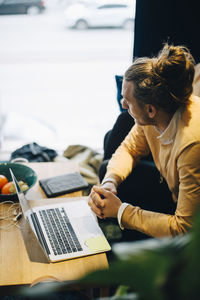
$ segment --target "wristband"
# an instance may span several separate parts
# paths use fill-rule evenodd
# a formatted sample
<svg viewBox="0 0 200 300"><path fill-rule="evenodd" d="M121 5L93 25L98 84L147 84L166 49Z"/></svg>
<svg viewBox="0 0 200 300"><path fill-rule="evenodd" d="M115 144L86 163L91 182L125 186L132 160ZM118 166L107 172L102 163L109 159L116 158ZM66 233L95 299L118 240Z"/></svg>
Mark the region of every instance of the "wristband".
<svg viewBox="0 0 200 300"><path fill-rule="evenodd" d="M129 204L127 203L122 203L120 207L119 208L117 216L118 221L119 225L122 230L124 229L124 227L121 223L121 220L123 213L125 209Z"/></svg>
<svg viewBox="0 0 200 300"><path fill-rule="evenodd" d="M106 184L104 183L110 182L114 184L116 187L116 181L112 178L106 178L106 179L102 181L101 185Z"/></svg>

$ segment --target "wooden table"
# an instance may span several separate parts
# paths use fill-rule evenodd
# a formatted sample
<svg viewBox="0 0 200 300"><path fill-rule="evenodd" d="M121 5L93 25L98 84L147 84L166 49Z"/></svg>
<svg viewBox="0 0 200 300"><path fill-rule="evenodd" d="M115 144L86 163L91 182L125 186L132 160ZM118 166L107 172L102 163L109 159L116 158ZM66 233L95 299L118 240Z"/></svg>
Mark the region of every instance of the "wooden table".
<svg viewBox="0 0 200 300"><path fill-rule="evenodd" d="M0 286L9 287L19 285L29 285L35 282L53 277L61 281L69 281L78 279L90 271L98 269L107 268L108 266L107 258L105 253L98 254L89 256L56 263L49 263L30 261L24 242L22 235L22 230L14 226L9 229L0 229ZM78 167L74 163L66 162L62 163L32 163L26 164L36 171L38 179L55 175L59 175L69 172L78 171ZM84 201L86 197L81 197L81 191L66 195L64 199L63 196L53 199L47 199L41 189L38 183L27 193L27 197L30 201L31 205L58 202L68 201L72 199L66 197L78 197L73 199L73 201L80 200L80 196ZM23 227L23 219L18 224ZM7 207L5 206L0 209L7 209Z"/></svg>

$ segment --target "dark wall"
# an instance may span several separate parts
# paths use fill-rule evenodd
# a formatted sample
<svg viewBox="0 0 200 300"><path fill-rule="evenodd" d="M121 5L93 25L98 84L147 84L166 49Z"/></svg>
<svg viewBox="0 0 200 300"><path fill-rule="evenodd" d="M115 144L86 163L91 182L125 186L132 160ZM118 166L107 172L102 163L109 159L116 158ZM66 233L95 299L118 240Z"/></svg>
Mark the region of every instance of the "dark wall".
<svg viewBox="0 0 200 300"><path fill-rule="evenodd" d="M161 48L162 48L163 42L173 43L175 45L184 45L188 47L195 58L196 62L200 62L200 12L198 2L200 1L194 0L136 0L136 15L135 24L134 47L133 57L149 56L156 55Z"/></svg>

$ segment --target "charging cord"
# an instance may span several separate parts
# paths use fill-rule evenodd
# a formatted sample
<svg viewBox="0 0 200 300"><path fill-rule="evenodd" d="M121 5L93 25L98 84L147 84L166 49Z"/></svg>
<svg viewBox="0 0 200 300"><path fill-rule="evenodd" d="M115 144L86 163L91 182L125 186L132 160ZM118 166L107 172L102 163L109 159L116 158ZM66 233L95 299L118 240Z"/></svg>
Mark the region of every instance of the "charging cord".
<svg viewBox="0 0 200 300"><path fill-rule="evenodd" d="M20 218L21 220L22 214L22 212L19 212L13 219L14 222L17 222Z"/></svg>
<svg viewBox="0 0 200 300"><path fill-rule="evenodd" d="M0 229L7 229L13 226L17 226L18 228L17 222L18 224L18 220L22 217L22 213L21 208L19 203L15 203L12 201L5 201L0 203L0 206L7 205L11 204L10 205L10 207L6 210L8 211L0 213L0 222L8 222L8 224L3 226L4 225L0 225Z"/></svg>

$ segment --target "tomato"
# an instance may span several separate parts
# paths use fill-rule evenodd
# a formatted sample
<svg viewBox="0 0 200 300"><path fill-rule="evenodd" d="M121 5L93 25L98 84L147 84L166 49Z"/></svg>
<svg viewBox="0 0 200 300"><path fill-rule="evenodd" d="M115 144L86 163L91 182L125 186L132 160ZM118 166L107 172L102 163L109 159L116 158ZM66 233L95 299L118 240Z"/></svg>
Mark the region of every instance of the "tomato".
<svg viewBox="0 0 200 300"><path fill-rule="evenodd" d="M6 184L8 183L8 178L7 180L6 176L2 175L0 175L0 189Z"/></svg>
<svg viewBox="0 0 200 300"><path fill-rule="evenodd" d="M16 193L15 187L13 182L9 182L3 186L1 190L1 193L4 194L9 194Z"/></svg>

